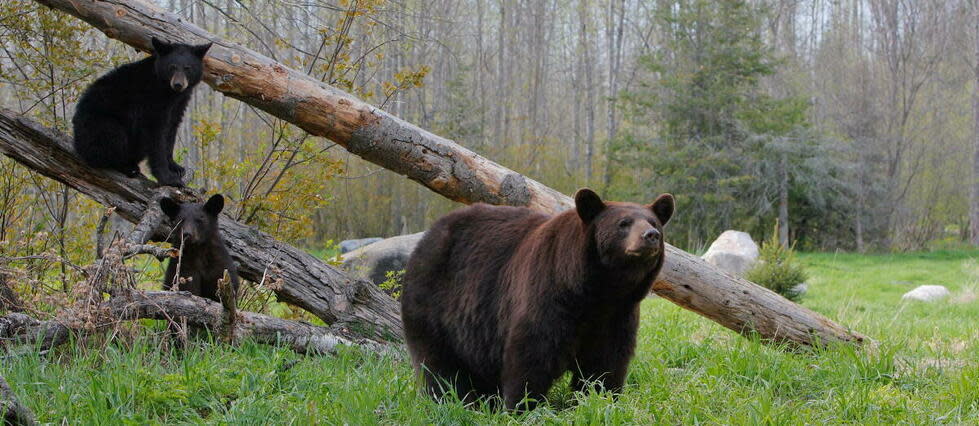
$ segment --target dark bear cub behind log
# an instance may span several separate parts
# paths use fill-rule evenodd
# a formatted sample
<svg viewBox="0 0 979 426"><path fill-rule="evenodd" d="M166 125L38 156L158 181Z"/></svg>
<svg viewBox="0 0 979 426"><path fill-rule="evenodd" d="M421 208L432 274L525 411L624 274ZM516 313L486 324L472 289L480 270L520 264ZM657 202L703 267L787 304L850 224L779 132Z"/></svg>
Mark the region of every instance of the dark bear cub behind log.
<svg viewBox="0 0 979 426"><path fill-rule="evenodd" d="M664 261L663 228L674 212L674 197L665 193L648 205L604 201L588 188L575 194L576 209L549 217L526 208L474 205L449 214L437 221L418 244L407 266L402 296L402 314L407 345L414 364L431 394L437 398L451 388L468 401L500 394L507 408L515 408L527 396L527 409L545 397L553 382L569 369L573 373L572 387L582 391L590 380L599 382L606 390L617 392L622 388L635 346L640 304L648 293Z"/></svg>
<svg viewBox="0 0 979 426"><path fill-rule="evenodd" d="M211 45L194 46L183 44L172 44L153 38L153 56L121 66L96 80L80 97L73 120L75 152L91 166L116 170L130 177L140 176L139 163L147 157L151 171L161 185L182 187L185 170L172 159L177 130L194 88L200 82L203 72L203 58Z"/></svg>
<svg viewBox="0 0 979 426"><path fill-rule="evenodd" d="M181 204L169 198L160 199L161 210L174 222L174 232L170 239L181 249L181 256L176 259L170 259L163 283L164 289L169 290L178 283L178 277L186 282L179 284L179 288L195 295L218 301L218 281L222 279L226 269L235 294L237 294L238 284L237 270L221 236L218 224L218 216L224 205L224 198L219 194L213 196L204 203L187 203Z"/></svg>

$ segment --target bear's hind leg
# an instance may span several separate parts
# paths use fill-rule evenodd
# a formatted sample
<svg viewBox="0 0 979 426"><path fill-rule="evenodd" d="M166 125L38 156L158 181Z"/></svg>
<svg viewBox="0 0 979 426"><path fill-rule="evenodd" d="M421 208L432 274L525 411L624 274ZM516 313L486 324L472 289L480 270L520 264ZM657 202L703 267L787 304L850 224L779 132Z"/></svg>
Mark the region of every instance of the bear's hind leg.
<svg viewBox="0 0 979 426"><path fill-rule="evenodd" d="M142 158L138 150L133 147L125 126L110 118L105 118L97 121L89 120L74 127L75 152L90 166L98 168L115 170L131 178L139 176L140 172L138 165Z"/></svg>
<svg viewBox="0 0 979 426"><path fill-rule="evenodd" d="M143 139L143 146L147 149L149 163L152 173L156 178L159 184L167 186L182 187L184 186L181 176L176 171L171 168L172 159L167 142L165 141L164 135L159 134L159 129L147 129L141 136Z"/></svg>
<svg viewBox="0 0 979 426"><path fill-rule="evenodd" d="M414 335L413 339L407 339L408 349L415 364L416 371L423 378L427 393L435 400L440 400L451 391L455 391L459 399L467 403L475 400L483 396L476 388L467 370L463 368L452 350L430 334L425 332L417 332L406 320L405 335Z"/></svg>

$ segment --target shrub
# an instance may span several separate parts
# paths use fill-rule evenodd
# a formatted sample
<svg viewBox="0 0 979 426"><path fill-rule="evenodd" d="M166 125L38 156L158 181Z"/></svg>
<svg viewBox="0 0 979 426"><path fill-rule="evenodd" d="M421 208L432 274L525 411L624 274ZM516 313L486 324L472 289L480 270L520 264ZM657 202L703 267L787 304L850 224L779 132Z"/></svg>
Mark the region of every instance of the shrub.
<svg viewBox="0 0 979 426"><path fill-rule="evenodd" d="M379 287L389 295L396 300L400 300L401 291L405 272L405 270L400 270L396 271L387 271L386 276L387 280L379 284Z"/></svg>
<svg viewBox="0 0 979 426"><path fill-rule="evenodd" d="M796 287L808 279L808 275L796 259L793 246L784 246L779 242L777 224L770 238L763 242L760 251L760 257L758 263L746 274L745 278L778 293L790 300L798 300L802 295Z"/></svg>

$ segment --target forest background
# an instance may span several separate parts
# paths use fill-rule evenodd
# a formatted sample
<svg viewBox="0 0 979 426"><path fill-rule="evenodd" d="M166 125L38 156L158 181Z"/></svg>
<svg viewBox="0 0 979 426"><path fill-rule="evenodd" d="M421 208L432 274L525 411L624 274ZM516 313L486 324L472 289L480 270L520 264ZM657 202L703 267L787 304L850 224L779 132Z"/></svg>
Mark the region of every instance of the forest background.
<svg viewBox="0 0 979 426"><path fill-rule="evenodd" d="M697 252L727 228L746 230L760 240L777 224L781 239L805 250L889 251L954 246L970 241L970 212L979 212L971 201L979 141L979 54L977 1L843 0L660 1L656 0L306 0L160 0L155 3L202 27L345 90L396 115L566 193L587 185L610 199L648 201L661 192L676 193L679 213L670 228L670 243ZM402 177L363 161L331 143L201 85L178 134L178 159L192 171L190 185L230 197L228 213L281 239L317 251L343 239L404 234L425 230L437 217L459 206ZM68 132L75 102L88 83L115 66L144 56L71 17L26 0L8 0L0 4L0 104ZM88 264L94 257L94 229L105 208L3 157L0 161L0 256L27 258L33 275L53 285L68 286L71 264Z"/></svg>

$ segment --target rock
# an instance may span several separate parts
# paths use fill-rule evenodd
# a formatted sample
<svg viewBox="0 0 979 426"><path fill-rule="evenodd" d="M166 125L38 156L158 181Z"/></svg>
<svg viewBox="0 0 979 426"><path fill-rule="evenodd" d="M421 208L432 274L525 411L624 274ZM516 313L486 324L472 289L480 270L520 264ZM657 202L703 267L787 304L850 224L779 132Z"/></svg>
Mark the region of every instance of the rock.
<svg viewBox="0 0 979 426"><path fill-rule="evenodd" d="M759 257L759 247L746 232L727 230L722 233L711 245L703 256L704 261L734 276L741 277L756 263Z"/></svg>
<svg viewBox="0 0 979 426"><path fill-rule="evenodd" d="M387 280L387 272L392 271L399 271L404 269L412 252L424 234L424 232L410 234L389 238L367 245L343 255L343 266L354 277L370 280L377 285Z"/></svg>
<svg viewBox="0 0 979 426"><path fill-rule="evenodd" d="M929 302L940 300L949 296L950 294L949 290L945 287L940 285L922 285L906 293L902 296L902 300L911 300Z"/></svg>
<svg viewBox="0 0 979 426"><path fill-rule="evenodd" d="M375 237L370 238L356 239L346 240L339 242L340 253L343 254L350 252L370 244L383 240L383 238Z"/></svg>

